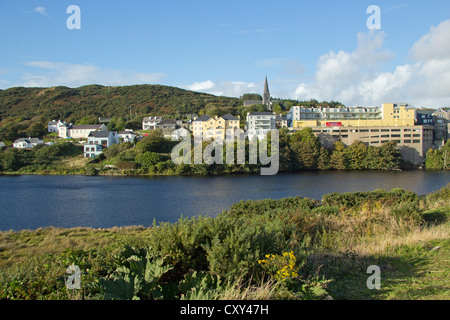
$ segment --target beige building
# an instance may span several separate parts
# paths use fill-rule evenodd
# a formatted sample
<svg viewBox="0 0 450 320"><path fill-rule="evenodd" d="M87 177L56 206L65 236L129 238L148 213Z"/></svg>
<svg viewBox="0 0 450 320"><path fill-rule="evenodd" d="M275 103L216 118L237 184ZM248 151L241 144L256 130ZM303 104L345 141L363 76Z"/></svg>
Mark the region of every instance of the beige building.
<svg viewBox="0 0 450 320"><path fill-rule="evenodd" d="M344 127L335 127L331 128L321 127L312 127L313 133L319 137L324 147L329 148L337 141L341 141L348 146L357 140L372 146L379 146L386 142L393 141L397 143L400 152L404 160L416 164L420 164L424 161L426 153L433 146L433 126L428 125L424 126L400 126Z"/></svg>
<svg viewBox="0 0 450 320"><path fill-rule="evenodd" d="M231 130L232 134L234 135L234 131L240 128L240 119L233 116L229 114L223 115L225 116L212 118L206 115L200 117L196 119L192 122L192 130L194 138L202 138L203 140L220 139L225 140L226 136L227 130Z"/></svg>
<svg viewBox="0 0 450 320"><path fill-rule="evenodd" d="M92 124L88 125L79 125L61 126L59 127L59 131L58 133L60 138L86 139L92 131L108 131L108 128L103 124Z"/></svg>
<svg viewBox="0 0 450 320"><path fill-rule="evenodd" d="M363 126L367 127L378 126L414 126L418 109L405 104L385 103L381 108L377 107L347 107L325 108L319 107L309 108L297 106L292 107L288 115L288 126L295 128L313 127L317 126L330 127L340 126L349 127L359 127Z"/></svg>

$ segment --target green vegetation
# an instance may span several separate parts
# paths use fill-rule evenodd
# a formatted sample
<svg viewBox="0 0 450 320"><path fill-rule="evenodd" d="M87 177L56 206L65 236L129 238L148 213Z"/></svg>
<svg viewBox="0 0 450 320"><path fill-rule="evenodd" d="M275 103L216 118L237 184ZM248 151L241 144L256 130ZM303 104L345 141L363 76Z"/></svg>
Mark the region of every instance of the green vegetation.
<svg viewBox="0 0 450 320"><path fill-rule="evenodd" d="M0 153L0 172L9 173L21 173L66 174L80 174L84 173L84 169L80 169L80 167L70 164L81 160L82 165L87 162L82 159L83 147L70 142L59 142L49 146L42 144L38 145L30 150L19 149L11 148L7 149Z"/></svg>
<svg viewBox="0 0 450 320"><path fill-rule="evenodd" d="M219 107L235 107L240 103L238 98L220 97L208 94L194 92L173 87L158 85L138 85L113 87L96 85L88 85L77 88L60 87L44 88L26 88L22 87L12 88L0 91L0 119L11 117L31 118L40 115L47 119L59 119L74 123L87 116L100 117L120 117L130 120L131 116L137 114L141 115L146 114L164 115L168 116L183 115L187 113L196 113L210 102Z"/></svg>
<svg viewBox="0 0 450 320"><path fill-rule="evenodd" d="M17 299L259 299L449 299L450 215L450 185L434 193L422 196L402 190L364 192L326 195L319 201L298 197L277 200L245 201L236 204L216 217L181 218L175 223L163 223L146 228L134 227L103 229L74 228L70 229L49 228L0 233L0 298ZM74 264L81 268L81 290L69 290L64 283L68 280L67 267ZM381 290L371 290L366 287L367 269L371 264L381 268Z"/></svg>
<svg viewBox="0 0 450 320"><path fill-rule="evenodd" d="M426 160L425 164L427 168L432 169L436 169L440 170L445 169L449 169L450 167L450 139L445 145L445 146L438 150L434 150L430 149L427 153L426 156Z"/></svg>
<svg viewBox="0 0 450 320"><path fill-rule="evenodd" d="M20 150L8 149L0 153L0 172L19 173L52 173L87 174L91 175L102 174L154 175L212 175L235 174L260 174L261 164L249 164L249 143L246 139L245 151L246 164L227 164L227 146L223 145L223 164L173 164L170 154L174 146L178 143L165 138L161 130L152 130L142 139L134 144L130 142L112 145L95 159L84 159L82 155L82 146L69 142L59 142L49 147L44 145L28 150ZM393 142L384 143L379 147L368 146L357 140L347 148L340 142L336 142L331 149L325 149L309 127L290 135L286 130L280 130L280 172L310 170L395 170L401 168L402 164L401 156ZM237 163L237 143L234 143L234 162ZM194 142L191 146L192 163L194 163ZM202 146L202 154L210 143L205 141Z"/></svg>

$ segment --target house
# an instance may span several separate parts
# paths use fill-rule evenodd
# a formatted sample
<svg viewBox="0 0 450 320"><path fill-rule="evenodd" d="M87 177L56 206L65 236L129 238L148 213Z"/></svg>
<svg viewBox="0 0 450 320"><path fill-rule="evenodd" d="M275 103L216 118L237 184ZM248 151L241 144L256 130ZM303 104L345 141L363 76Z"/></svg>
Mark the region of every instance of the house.
<svg viewBox="0 0 450 320"><path fill-rule="evenodd" d="M156 124L155 129L161 129L165 131L170 131L175 130L177 125L175 120L163 120Z"/></svg>
<svg viewBox="0 0 450 320"><path fill-rule="evenodd" d="M287 116L285 115L277 115L276 118L276 126L278 127L285 128L283 127L288 127L287 122Z"/></svg>
<svg viewBox="0 0 450 320"><path fill-rule="evenodd" d="M87 142L84 146L84 157L89 157L93 158L97 156L103 152L103 149L107 148L116 143L116 136L115 132L111 131L91 131L87 138Z"/></svg>
<svg viewBox="0 0 450 320"><path fill-rule="evenodd" d="M66 123L64 122L59 121L61 120L55 121L57 120L53 120L48 123L48 132L59 132L59 127L63 126Z"/></svg>
<svg viewBox="0 0 450 320"><path fill-rule="evenodd" d="M198 118L192 122L192 129L194 138L200 138L204 140L219 139L225 140L227 133L234 137L235 130L238 130L240 127L240 119L229 114L223 115L225 116L212 118L207 115L202 116Z"/></svg>
<svg viewBox="0 0 450 320"><path fill-rule="evenodd" d="M32 148L39 144L43 144L44 142L38 138L33 138L29 137L31 138L22 138L16 139L13 143L13 147L19 149Z"/></svg>
<svg viewBox="0 0 450 320"><path fill-rule="evenodd" d="M185 138L191 137L190 136L190 131L187 129L183 127L182 127L175 130L171 133L171 137L170 137L172 141L179 141Z"/></svg>
<svg viewBox="0 0 450 320"><path fill-rule="evenodd" d="M59 127L59 138L63 138L86 139L92 131L108 131L108 128L103 124L91 124L89 125L71 125L67 126L67 125Z"/></svg>
<svg viewBox="0 0 450 320"><path fill-rule="evenodd" d="M157 116L153 117L149 116L151 117L144 117L142 121L142 130L151 130L155 129L157 124L161 122L163 119L164 118Z"/></svg>
<svg viewBox="0 0 450 320"><path fill-rule="evenodd" d="M136 134L133 133L135 132L129 131L122 131L117 134L117 139L123 139L123 142L134 142L135 137L136 139Z"/></svg>
<svg viewBox="0 0 450 320"><path fill-rule="evenodd" d="M434 125L433 112L434 114L435 110L418 110L416 111L416 115L415 124L418 125Z"/></svg>
<svg viewBox="0 0 450 320"><path fill-rule="evenodd" d="M276 114L271 112L255 112L251 113L247 113L247 125L248 137L250 141L256 136L260 139L264 138L270 130L276 129Z"/></svg>
<svg viewBox="0 0 450 320"><path fill-rule="evenodd" d="M450 136L450 108L441 108L432 113L434 122L435 134L435 145L439 147L443 146Z"/></svg>

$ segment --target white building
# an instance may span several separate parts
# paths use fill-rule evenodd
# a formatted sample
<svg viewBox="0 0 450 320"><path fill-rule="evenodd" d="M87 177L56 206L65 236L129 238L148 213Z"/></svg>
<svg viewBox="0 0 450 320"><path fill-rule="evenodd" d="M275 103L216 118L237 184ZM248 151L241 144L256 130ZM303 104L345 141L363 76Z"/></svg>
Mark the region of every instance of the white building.
<svg viewBox="0 0 450 320"><path fill-rule="evenodd" d="M136 139L136 134L133 133L135 132L129 131L122 131L117 134L117 139L123 139L123 142L134 142L135 137Z"/></svg>
<svg viewBox="0 0 450 320"><path fill-rule="evenodd" d="M72 125L66 126L68 125L60 126L59 129L59 138L63 138L86 139L92 131L108 131L108 128L103 124L92 124L90 125Z"/></svg>
<svg viewBox="0 0 450 320"><path fill-rule="evenodd" d="M115 132L109 131L94 131L89 134L87 138L87 142L84 146L84 157L90 157L94 158L103 152L103 149L107 148L116 143L116 137Z"/></svg>
<svg viewBox="0 0 450 320"><path fill-rule="evenodd" d="M252 113L247 113L247 127L248 137L251 141L256 135L260 139L264 138L270 130L276 129L276 122L277 114L270 112L256 112Z"/></svg>
<svg viewBox="0 0 450 320"><path fill-rule="evenodd" d="M59 132L59 128L64 126L67 124L64 122L59 121L61 120L55 121L57 120L53 120L48 123L48 132Z"/></svg>
<svg viewBox="0 0 450 320"><path fill-rule="evenodd" d="M38 138L19 138L13 142L13 147L19 149L32 148L39 144L43 144L44 142Z"/></svg>
<svg viewBox="0 0 450 320"><path fill-rule="evenodd" d="M160 123L163 119L164 118L156 116L154 117L144 117L142 121L142 130L152 130L156 128L156 125Z"/></svg>

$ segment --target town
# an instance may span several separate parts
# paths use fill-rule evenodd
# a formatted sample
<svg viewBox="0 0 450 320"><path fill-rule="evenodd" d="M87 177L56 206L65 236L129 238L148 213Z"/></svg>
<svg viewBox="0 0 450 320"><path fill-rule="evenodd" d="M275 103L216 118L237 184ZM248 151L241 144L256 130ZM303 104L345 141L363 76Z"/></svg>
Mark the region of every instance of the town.
<svg viewBox="0 0 450 320"><path fill-rule="evenodd" d="M121 131L112 131L107 128L111 118L98 118L97 124L74 124L59 120L53 120L48 123L48 132L57 134L58 140L74 140L83 146L83 154L85 158L95 158L112 145L127 142L137 142L150 132L159 129L168 140L179 141L185 138L207 141L224 140L227 134L234 137L241 129L245 130L249 140L256 139L260 140L272 130L284 128L290 134L310 127L315 136L319 138L322 145L330 150L338 140L348 147L357 140L369 146L379 146L387 142L395 142L403 159L415 165L424 164L428 150L437 150L444 146L450 135L450 108L430 109L417 108L404 103L385 103L380 107L344 107L314 106L316 107L293 106L285 114L273 112L272 107L276 101L272 100L269 91L267 77L266 78L262 100L246 100L242 103L247 107L254 105L265 106L266 111L248 112L244 122L240 115L225 114L221 116L216 116L190 114L188 120L166 119L164 115L154 116L144 116L141 130L125 129ZM29 149L45 142L39 137L17 138L12 144L12 148ZM0 147L7 147L4 142L0 142ZM52 144L56 141L50 141L46 144Z"/></svg>

